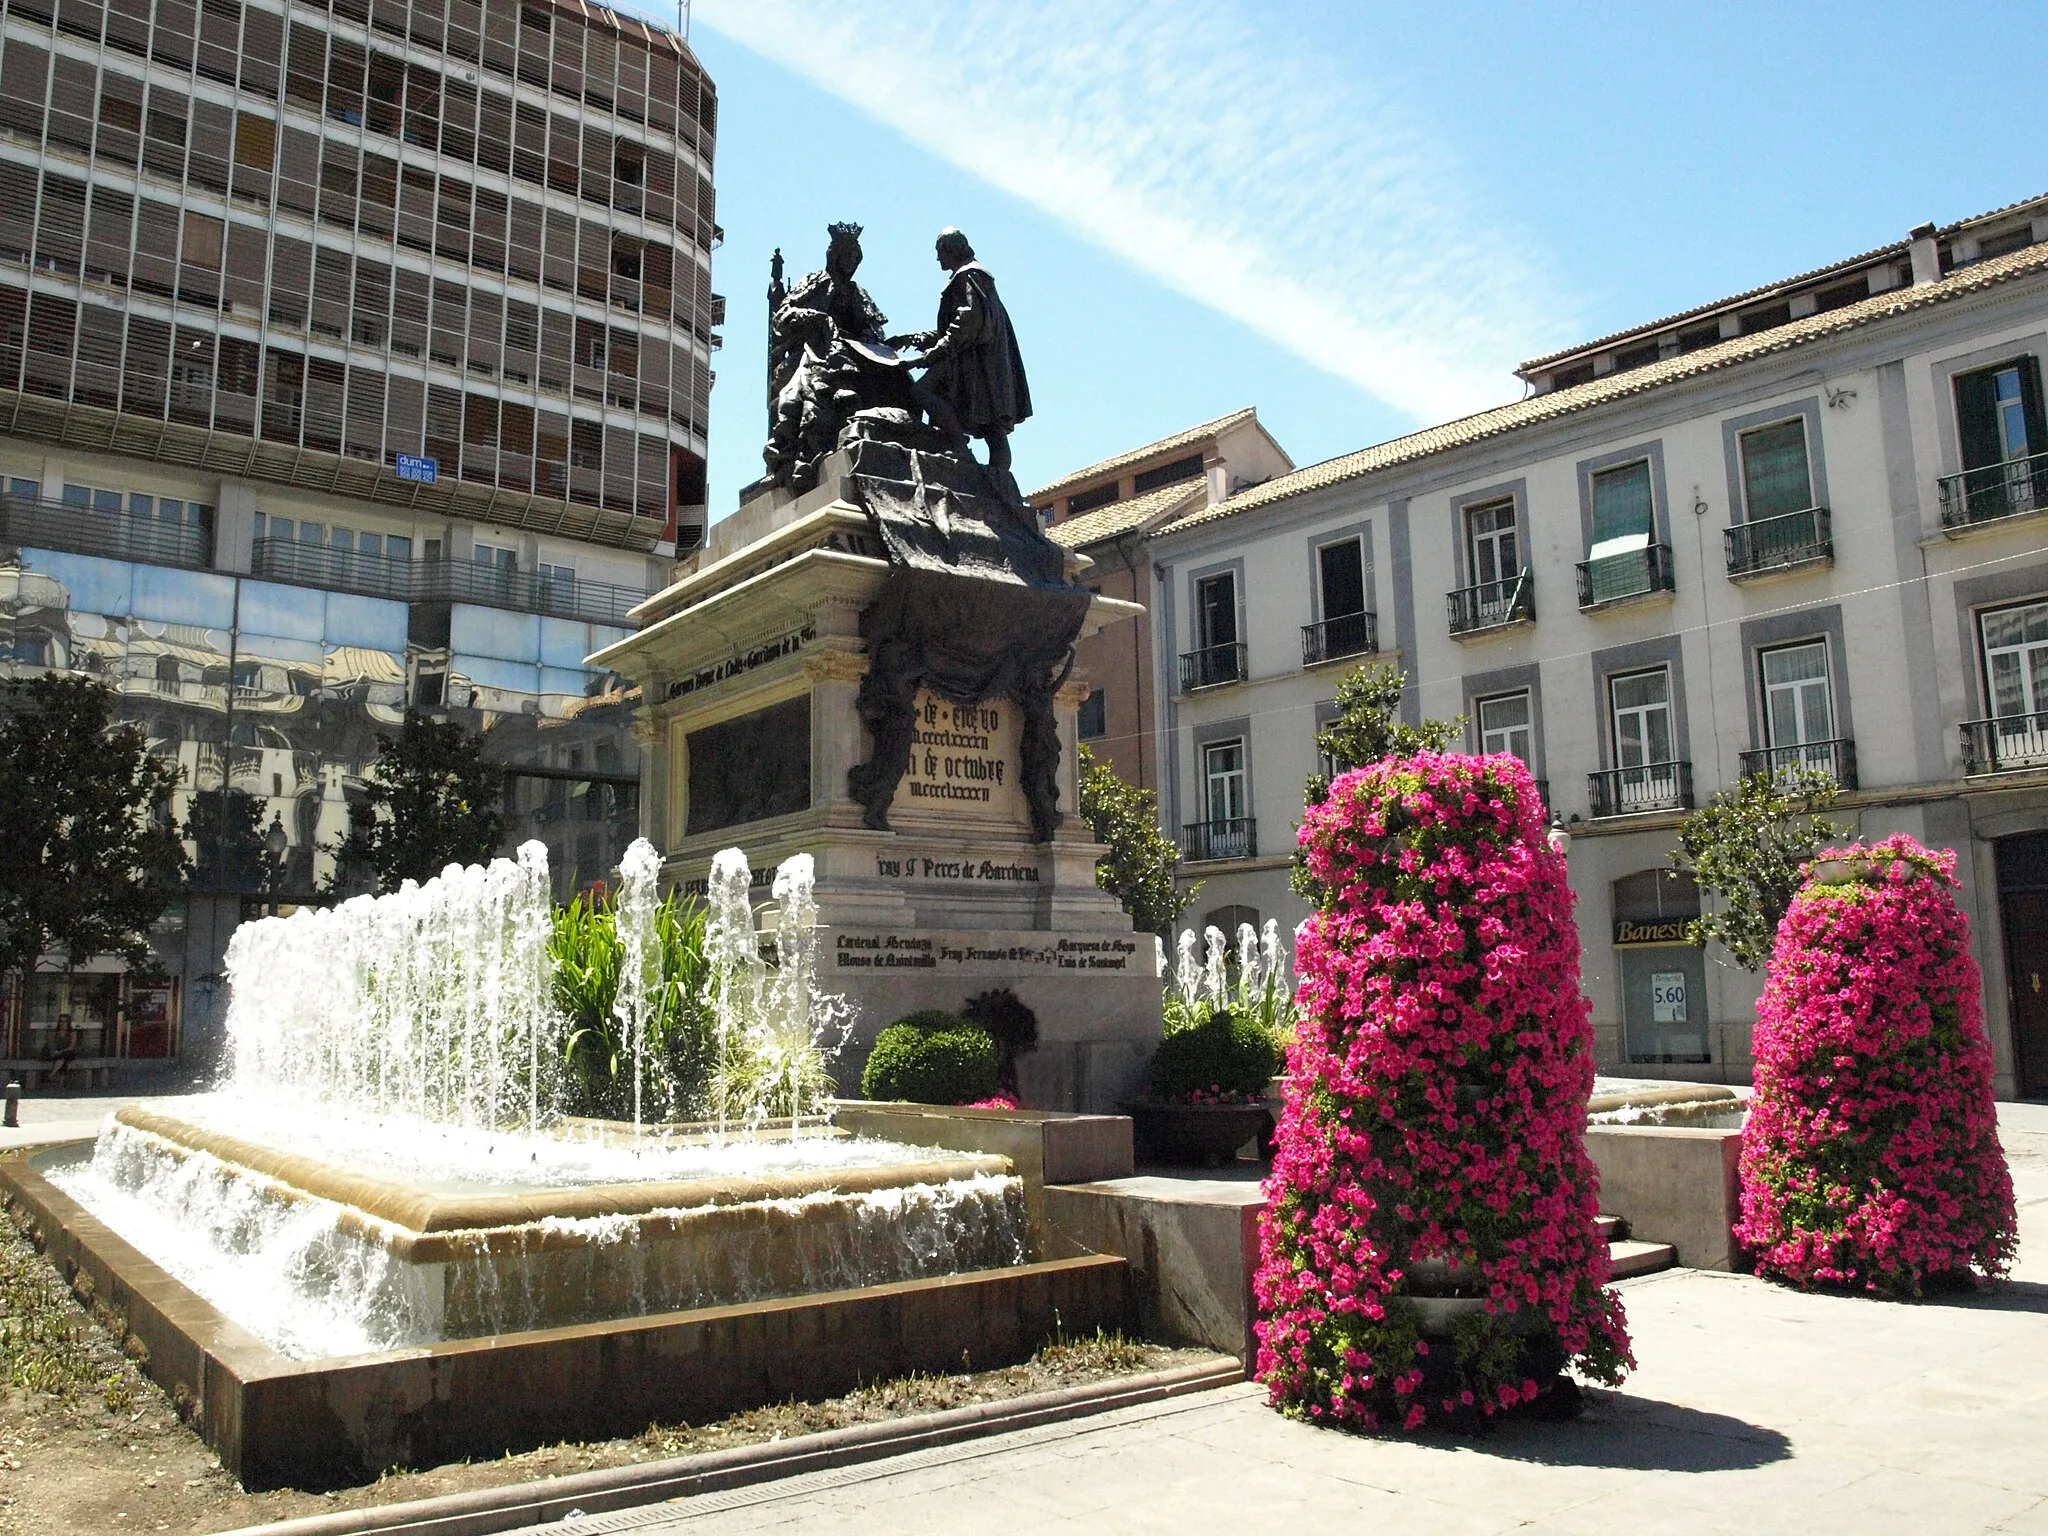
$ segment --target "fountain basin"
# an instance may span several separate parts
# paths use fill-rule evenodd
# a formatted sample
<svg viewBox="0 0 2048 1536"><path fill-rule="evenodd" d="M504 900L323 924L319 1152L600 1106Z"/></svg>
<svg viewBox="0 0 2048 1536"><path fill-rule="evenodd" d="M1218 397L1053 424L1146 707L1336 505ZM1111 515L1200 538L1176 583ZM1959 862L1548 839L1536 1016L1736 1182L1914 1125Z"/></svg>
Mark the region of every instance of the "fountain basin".
<svg viewBox="0 0 2048 1536"><path fill-rule="evenodd" d="M443 1342L324 1359L294 1360L271 1346L163 1268L51 1181L49 1175L88 1158L90 1142L0 1158L0 1182L11 1215L159 1384L245 1486L318 1488L370 1480L392 1465L421 1466L569 1440L633 1434L655 1422L702 1422L764 1403L844 1393L865 1382L913 1373L991 1367L1027 1359L1051 1337L1125 1326L1127 1271L1122 1258L1088 1256Z"/></svg>
<svg viewBox="0 0 2048 1536"><path fill-rule="evenodd" d="M206 1120L130 1105L103 1130L91 1160L51 1165L52 1181L197 1290L224 1305L278 1352L303 1359L896 1281L1025 1262L1033 1255L1022 1187L1005 1158L821 1138L809 1164L804 1143L785 1139L652 1153L652 1176L567 1183L564 1167L540 1167L536 1179L422 1176L418 1169L337 1157L331 1144L314 1155L242 1136ZM762 1166L764 1156L790 1160L791 1166ZM595 1171L619 1173L616 1157Z"/></svg>

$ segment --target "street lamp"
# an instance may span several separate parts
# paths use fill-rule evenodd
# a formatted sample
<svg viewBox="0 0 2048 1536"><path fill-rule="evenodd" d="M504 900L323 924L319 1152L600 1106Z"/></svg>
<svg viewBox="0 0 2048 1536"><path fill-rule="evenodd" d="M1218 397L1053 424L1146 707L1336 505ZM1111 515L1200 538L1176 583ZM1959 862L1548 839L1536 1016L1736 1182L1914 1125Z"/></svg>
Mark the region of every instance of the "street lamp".
<svg viewBox="0 0 2048 1536"><path fill-rule="evenodd" d="M289 847L289 837L282 824L281 812L274 814L273 821L264 838L267 904L274 910L276 905L276 889L282 870L284 859Z"/></svg>

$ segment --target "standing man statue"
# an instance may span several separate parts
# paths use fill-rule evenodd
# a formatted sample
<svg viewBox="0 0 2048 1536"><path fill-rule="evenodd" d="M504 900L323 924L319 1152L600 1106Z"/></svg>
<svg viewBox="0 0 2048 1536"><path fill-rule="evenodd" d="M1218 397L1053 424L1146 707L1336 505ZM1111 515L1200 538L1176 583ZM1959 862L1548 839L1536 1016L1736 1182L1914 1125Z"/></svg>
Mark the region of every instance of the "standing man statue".
<svg viewBox="0 0 2048 1536"><path fill-rule="evenodd" d="M988 469L1007 475L1011 462L1008 434L1031 414L1029 387L1011 323L989 270L974 259L972 246L960 231L949 227L936 238L937 263L950 275L940 299L936 330L894 339L924 349L910 364L925 371L914 387L915 399L935 428L954 435L982 437L988 445Z"/></svg>

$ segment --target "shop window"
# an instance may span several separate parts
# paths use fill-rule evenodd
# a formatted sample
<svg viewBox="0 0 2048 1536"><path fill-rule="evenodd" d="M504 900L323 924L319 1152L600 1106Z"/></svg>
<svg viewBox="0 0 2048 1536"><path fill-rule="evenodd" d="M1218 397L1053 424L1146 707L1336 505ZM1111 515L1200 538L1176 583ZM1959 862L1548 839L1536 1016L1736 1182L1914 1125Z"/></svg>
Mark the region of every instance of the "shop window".
<svg viewBox="0 0 2048 1536"><path fill-rule="evenodd" d="M1699 893L1690 877L1660 869L1635 873L1613 883L1613 941L1619 963L1624 1058L1632 1064L1702 1064L1710 1061L1704 951L1686 940L1687 925L1700 915Z"/></svg>

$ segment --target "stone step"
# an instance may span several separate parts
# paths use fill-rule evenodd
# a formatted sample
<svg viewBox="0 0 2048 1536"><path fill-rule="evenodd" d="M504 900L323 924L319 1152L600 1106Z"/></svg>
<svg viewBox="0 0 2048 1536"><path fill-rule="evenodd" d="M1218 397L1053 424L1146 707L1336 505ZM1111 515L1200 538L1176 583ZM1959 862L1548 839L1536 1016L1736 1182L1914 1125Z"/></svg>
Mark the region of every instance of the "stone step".
<svg viewBox="0 0 2048 1536"><path fill-rule="evenodd" d="M1624 1224L1619 1217L1604 1214L1597 1217L1596 1223L1601 1239L1610 1243L1624 1236Z"/></svg>
<svg viewBox="0 0 2048 1536"><path fill-rule="evenodd" d="M1669 1244L1635 1241L1610 1241L1609 1246L1611 1278L1618 1279L1660 1271L1675 1264L1675 1249Z"/></svg>

